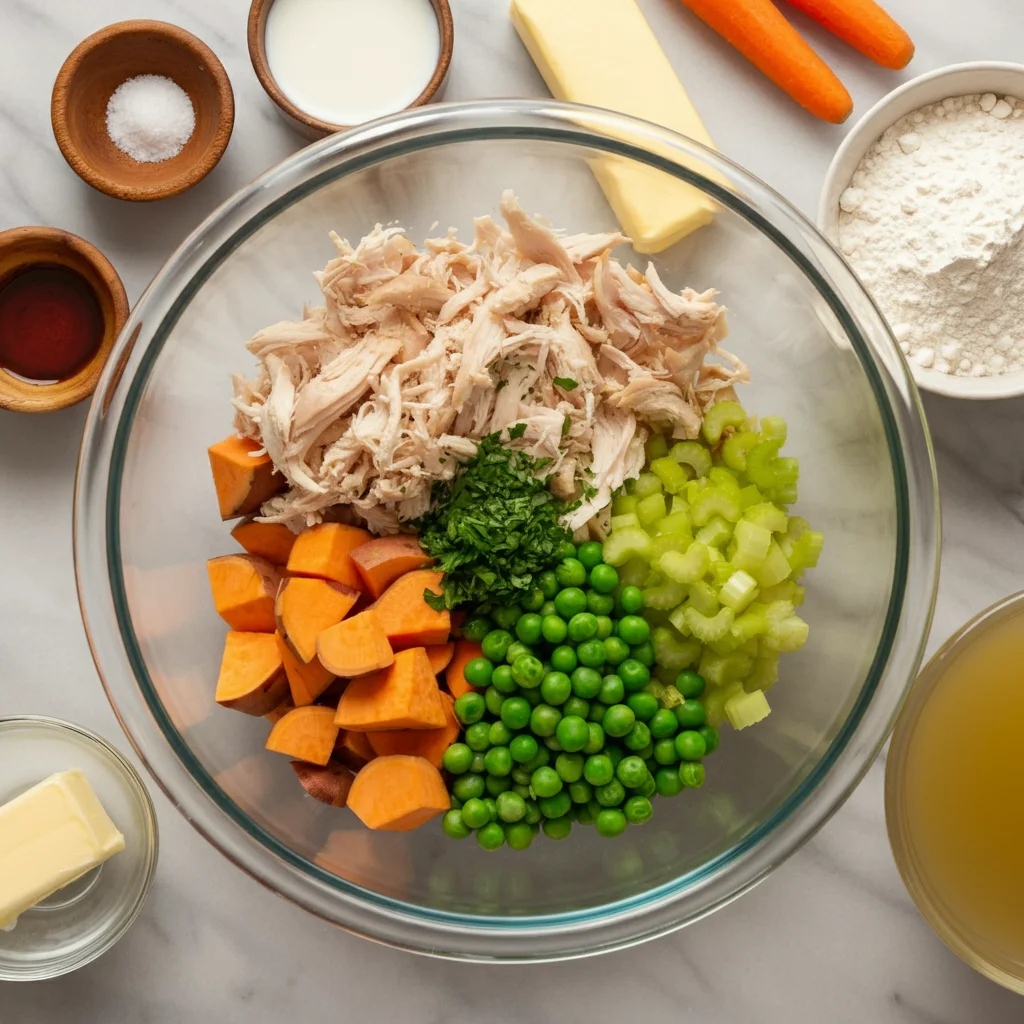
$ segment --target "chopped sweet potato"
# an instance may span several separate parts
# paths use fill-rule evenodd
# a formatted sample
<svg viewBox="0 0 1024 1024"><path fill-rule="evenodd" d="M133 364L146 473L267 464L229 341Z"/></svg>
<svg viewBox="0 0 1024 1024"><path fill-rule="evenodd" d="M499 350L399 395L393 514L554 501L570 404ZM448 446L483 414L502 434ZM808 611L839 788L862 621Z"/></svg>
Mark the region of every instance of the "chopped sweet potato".
<svg viewBox="0 0 1024 1024"><path fill-rule="evenodd" d="M356 569L351 556L351 552L371 539L369 532L358 527L335 523L321 523L305 531L297 537L287 563L288 572L295 576L305 576L331 580L359 590L363 589L362 579Z"/></svg>
<svg viewBox="0 0 1024 1024"><path fill-rule="evenodd" d="M425 589L440 595L442 574L432 570L416 570L401 577L387 589L374 605L380 622L394 649L444 644L448 641L451 624L449 610L436 611L428 605L423 596Z"/></svg>
<svg viewBox="0 0 1024 1024"><path fill-rule="evenodd" d="M290 577L282 580L276 594L275 610L277 628L296 656L306 664L316 658L318 637L326 629L342 621L356 603L360 593L347 586L328 580L298 577Z"/></svg>
<svg viewBox="0 0 1024 1024"><path fill-rule="evenodd" d="M392 755L377 758L367 764L357 775L348 795L348 806L368 828L389 831L411 831L450 809L450 798L441 775L437 768L424 758L405 755Z"/></svg>
<svg viewBox="0 0 1024 1024"><path fill-rule="evenodd" d="M375 732L366 734L370 745L377 755L385 756L399 754L422 757L438 768L442 768L442 761L445 750L457 739L460 731L460 725L453 711L454 701L448 694L441 693L441 700L444 706L447 719L445 726L439 729L410 729Z"/></svg>
<svg viewBox="0 0 1024 1024"><path fill-rule="evenodd" d="M466 681L464 673L466 665L475 658L482 657L482 649L480 643L461 639L455 643L455 648L452 660L446 670L446 681L448 690L454 699L475 688Z"/></svg>
<svg viewBox="0 0 1024 1024"><path fill-rule="evenodd" d="M283 702L263 716L269 722L273 725L278 721L286 714L295 708L294 703L286 697Z"/></svg>
<svg viewBox="0 0 1024 1024"><path fill-rule="evenodd" d="M340 808L346 806L348 794L354 781L355 775L349 768L335 761L329 761L326 765L322 766L299 760L292 760L291 765L299 781L309 796L327 805Z"/></svg>
<svg viewBox="0 0 1024 1024"><path fill-rule="evenodd" d="M314 703L326 690L334 679L334 674L328 671L316 657L310 662L305 663L298 659L280 633L275 633L276 638L291 692L291 702L293 706L306 706Z"/></svg>
<svg viewBox="0 0 1024 1024"><path fill-rule="evenodd" d="M231 536L250 554L264 558L272 564L281 567L286 565L297 535L282 524L258 522L250 518L236 525L231 532Z"/></svg>
<svg viewBox="0 0 1024 1024"><path fill-rule="evenodd" d="M300 760L323 766L327 764L333 751L338 732L331 709L313 705L297 708L281 718L273 727L266 743L266 749Z"/></svg>
<svg viewBox="0 0 1024 1024"><path fill-rule="evenodd" d="M351 556L356 569L364 582L366 591L375 598L379 598L389 586L402 575L430 564L433 560L422 548L417 537L409 535L395 535L370 540L352 551Z"/></svg>
<svg viewBox="0 0 1024 1024"><path fill-rule="evenodd" d="M436 676L445 670L451 661L454 654L455 645L453 641L448 643L439 645L432 645L425 648L433 670Z"/></svg>
<svg viewBox="0 0 1024 1024"><path fill-rule="evenodd" d="M317 639L317 651L321 663L335 675L349 677L362 675L385 668L394 662L394 653L375 612L372 608L346 619L322 631Z"/></svg>
<svg viewBox="0 0 1024 1024"><path fill-rule="evenodd" d="M230 632L226 635L224 650L215 696L217 704L255 716L263 716L271 712L289 696L288 682L275 637L269 633Z"/></svg>
<svg viewBox="0 0 1024 1024"><path fill-rule="evenodd" d="M214 604L218 613L233 630L241 632L274 632L274 599L281 579L276 569L264 559L247 554L222 556L208 560L207 567Z"/></svg>
<svg viewBox="0 0 1024 1024"><path fill-rule="evenodd" d="M265 454L256 456L252 453L260 451L260 445L249 439L233 435L209 447L208 452L221 518L225 520L256 513L265 501L284 488L286 479L275 471L270 457Z"/></svg>
<svg viewBox="0 0 1024 1024"><path fill-rule="evenodd" d="M414 648L396 654L391 667L351 681L340 701L334 723L343 728L369 732L396 729L439 729L445 726L447 716L429 660L423 648Z"/></svg>
<svg viewBox="0 0 1024 1024"><path fill-rule="evenodd" d="M364 765L375 757L376 753L370 743L366 733L352 730L340 730L335 745L334 756L340 761L357 771Z"/></svg>

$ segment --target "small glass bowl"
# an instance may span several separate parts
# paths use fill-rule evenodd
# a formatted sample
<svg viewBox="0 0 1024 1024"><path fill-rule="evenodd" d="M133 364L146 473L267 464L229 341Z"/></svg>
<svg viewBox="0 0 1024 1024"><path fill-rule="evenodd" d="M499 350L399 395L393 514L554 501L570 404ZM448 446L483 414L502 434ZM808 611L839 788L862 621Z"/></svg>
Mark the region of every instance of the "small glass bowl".
<svg viewBox="0 0 1024 1024"><path fill-rule="evenodd" d="M158 855L158 825L150 796L135 769L106 741L79 726L41 716L0 717L0 806L54 773L75 768L82 770L117 828L125 835L125 849L91 872L57 892L21 915L11 931L0 930L0 981L46 980L75 970L101 955L121 938L136 919L143 906L154 874Z"/></svg>

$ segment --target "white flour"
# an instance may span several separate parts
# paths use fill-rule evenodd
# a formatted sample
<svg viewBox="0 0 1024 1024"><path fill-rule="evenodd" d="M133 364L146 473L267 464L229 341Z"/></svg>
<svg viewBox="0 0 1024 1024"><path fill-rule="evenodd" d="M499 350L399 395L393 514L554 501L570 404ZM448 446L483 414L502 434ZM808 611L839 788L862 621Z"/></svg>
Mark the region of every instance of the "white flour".
<svg viewBox="0 0 1024 1024"><path fill-rule="evenodd" d="M960 376L985 376L1024 368L1024 101L987 94L949 98L902 117L869 149L840 200L839 245L884 312L905 354L921 366Z"/></svg>

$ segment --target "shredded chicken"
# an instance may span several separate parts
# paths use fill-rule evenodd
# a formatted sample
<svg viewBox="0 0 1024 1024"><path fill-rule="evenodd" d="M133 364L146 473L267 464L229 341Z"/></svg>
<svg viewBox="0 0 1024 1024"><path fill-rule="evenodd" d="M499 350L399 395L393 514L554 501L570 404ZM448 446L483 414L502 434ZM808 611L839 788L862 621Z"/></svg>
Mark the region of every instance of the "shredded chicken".
<svg viewBox="0 0 1024 1024"><path fill-rule="evenodd" d="M476 220L473 244L460 243L453 232L415 247L400 229L377 227L355 246L331 233L338 254L317 276L324 304L306 310L303 321L277 323L255 334L248 347L260 362L255 379L234 379L235 427L261 444L287 482L287 490L263 504L261 519L300 529L329 517L361 520L377 533L389 533L428 510L432 483L449 478L485 435L520 424L513 444L547 460L557 495L580 502L565 520L568 529L602 531L611 493L643 466L643 444L652 426L683 438L697 436L704 410L749 377L745 364L718 346L726 334L725 309L714 302L715 292L670 291L651 264L643 274L611 257L611 249L630 240L617 233L563 235L530 218L510 191L499 204L508 229L486 216Z"/></svg>

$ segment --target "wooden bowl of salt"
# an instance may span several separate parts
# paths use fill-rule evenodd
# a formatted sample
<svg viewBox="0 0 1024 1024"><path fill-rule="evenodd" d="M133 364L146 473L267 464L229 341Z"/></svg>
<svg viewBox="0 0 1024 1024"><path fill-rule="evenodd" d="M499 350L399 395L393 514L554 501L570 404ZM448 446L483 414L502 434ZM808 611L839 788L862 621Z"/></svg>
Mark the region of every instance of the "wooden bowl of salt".
<svg viewBox="0 0 1024 1024"><path fill-rule="evenodd" d="M51 101L51 121L57 144L70 166L83 180L108 195L131 201L151 201L181 193L205 177L219 161L230 139L234 118L233 92L227 74L217 57L201 40L177 26L155 20L133 20L111 24L83 40L66 59L55 81Z"/></svg>

